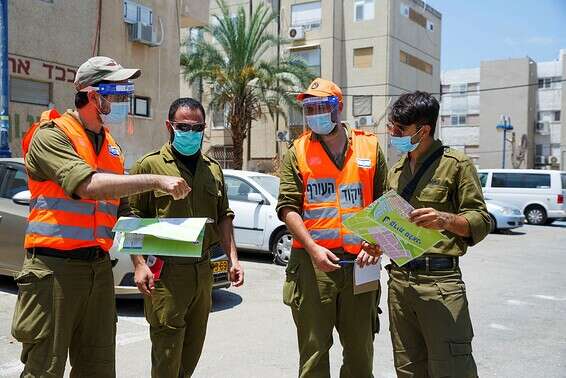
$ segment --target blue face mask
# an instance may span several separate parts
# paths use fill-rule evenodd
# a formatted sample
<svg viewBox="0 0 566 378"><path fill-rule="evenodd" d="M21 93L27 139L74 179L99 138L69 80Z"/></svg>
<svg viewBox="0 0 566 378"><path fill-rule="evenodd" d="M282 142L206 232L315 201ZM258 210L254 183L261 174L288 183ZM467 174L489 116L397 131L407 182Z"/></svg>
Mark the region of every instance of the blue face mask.
<svg viewBox="0 0 566 378"><path fill-rule="evenodd" d="M309 128L315 133L321 135L327 135L331 133L335 127L335 125L332 121L331 117L331 113L321 113L323 114L312 115L306 116L306 122Z"/></svg>
<svg viewBox="0 0 566 378"><path fill-rule="evenodd" d="M100 116L104 124L119 124L123 122L127 117L128 113L129 103L127 102L117 102L115 103L111 103L111 109L110 113L106 114L100 113Z"/></svg>
<svg viewBox="0 0 566 378"><path fill-rule="evenodd" d="M193 155L199 151L201 147L203 135L203 131L198 132L196 131L181 131L174 129L174 136L172 144L175 149L180 153L186 156L190 156Z"/></svg>
<svg viewBox="0 0 566 378"><path fill-rule="evenodd" d="M419 129L416 133L411 136L398 137L392 136L390 140L391 144L398 152L403 153L408 153L413 151L417 148L420 143L420 141L414 144L410 140L421 131Z"/></svg>

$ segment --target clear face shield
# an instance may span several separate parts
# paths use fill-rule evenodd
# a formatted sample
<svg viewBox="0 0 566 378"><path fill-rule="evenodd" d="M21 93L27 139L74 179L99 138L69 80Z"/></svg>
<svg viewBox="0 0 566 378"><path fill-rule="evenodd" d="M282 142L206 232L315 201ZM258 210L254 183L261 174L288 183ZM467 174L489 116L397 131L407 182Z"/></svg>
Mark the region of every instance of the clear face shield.
<svg viewBox="0 0 566 378"><path fill-rule="evenodd" d="M86 91L95 90L100 96L100 102L97 107L98 107L100 117L105 127L110 127L115 131L119 133L128 133L130 136L133 132L133 119L128 116L131 100L134 93L134 84L130 82L122 83L101 83L96 86L91 86L83 89L82 91Z"/></svg>
<svg viewBox="0 0 566 378"><path fill-rule="evenodd" d="M311 97L303 99L303 111L304 123L315 133L321 135L327 135L331 133L339 122L339 101L337 96L329 96L327 97Z"/></svg>

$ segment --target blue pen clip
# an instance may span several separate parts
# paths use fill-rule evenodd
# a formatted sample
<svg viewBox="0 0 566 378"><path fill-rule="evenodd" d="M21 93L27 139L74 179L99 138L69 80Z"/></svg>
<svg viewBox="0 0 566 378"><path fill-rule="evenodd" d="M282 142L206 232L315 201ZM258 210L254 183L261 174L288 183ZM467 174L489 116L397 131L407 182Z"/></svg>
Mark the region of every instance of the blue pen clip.
<svg viewBox="0 0 566 378"><path fill-rule="evenodd" d="M349 266L347 265L352 264L356 263L356 260L339 260L337 264L343 267L345 266Z"/></svg>

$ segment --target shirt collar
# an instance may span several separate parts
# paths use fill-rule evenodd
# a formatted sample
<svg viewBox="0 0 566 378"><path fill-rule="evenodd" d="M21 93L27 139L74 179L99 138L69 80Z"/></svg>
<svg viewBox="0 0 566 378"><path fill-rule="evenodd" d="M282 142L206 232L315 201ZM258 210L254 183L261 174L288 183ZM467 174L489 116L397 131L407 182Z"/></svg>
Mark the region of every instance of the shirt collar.
<svg viewBox="0 0 566 378"><path fill-rule="evenodd" d="M164 161L168 163L175 162L177 159L172 149L171 143L167 143L162 146L162 147L160 151L161 156L163 157ZM199 156L200 155L198 160L201 160L207 163L210 162L209 158L201 152L199 152Z"/></svg>
<svg viewBox="0 0 566 378"><path fill-rule="evenodd" d="M433 142L425 154L421 156L417 159L416 165L420 164L424 161L437 150L440 148L443 148L443 143L439 140L434 140ZM409 154L405 154L400 160L399 162L394 169L397 171L402 170L406 163L407 165L409 161Z"/></svg>

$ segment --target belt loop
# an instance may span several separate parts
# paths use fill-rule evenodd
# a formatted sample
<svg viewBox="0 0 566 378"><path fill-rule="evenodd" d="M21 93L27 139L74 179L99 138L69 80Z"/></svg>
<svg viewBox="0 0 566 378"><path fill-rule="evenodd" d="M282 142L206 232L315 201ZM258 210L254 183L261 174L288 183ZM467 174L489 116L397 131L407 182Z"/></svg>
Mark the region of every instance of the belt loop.
<svg viewBox="0 0 566 378"><path fill-rule="evenodd" d="M425 256L425 268L427 273L431 272L430 271L430 258L429 256Z"/></svg>

